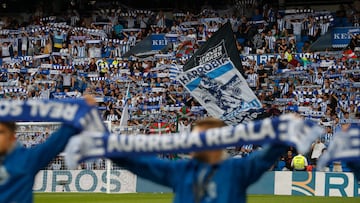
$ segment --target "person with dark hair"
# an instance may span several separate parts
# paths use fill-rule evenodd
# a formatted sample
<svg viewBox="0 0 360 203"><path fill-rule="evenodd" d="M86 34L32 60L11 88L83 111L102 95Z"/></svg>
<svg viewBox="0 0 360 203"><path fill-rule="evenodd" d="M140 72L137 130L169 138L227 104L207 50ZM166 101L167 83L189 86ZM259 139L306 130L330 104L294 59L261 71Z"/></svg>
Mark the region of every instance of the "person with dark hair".
<svg viewBox="0 0 360 203"><path fill-rule="evenodd" d="M287 146L279 144L273 144L264 147L263 149L252 153L245 158L239 159L228 158L226 151L221 149L215 150L207 150L190 153L191 159L180 160L176 161L164 160L149 156L113 158L114 163L127 169L141 177L172 188L175 194L174 202L179 203L201 203L199 202L218 203L223 202L230 203L234 202L241 203L246 202L246 192L248 187L259 179L275 162L286 150ZM224 127L225 123L219 119L211 118L204 118L206 119L196 121L194 126L191 132L202 132L214 128Z"/></svg>
<svg viewBox="0 0 360 203"><path fill-rule="evenodd" d="M35 176L39 171L47 166L52 159L56 157L59 153L63 151L69 139L74 135L78 134L79 130L73 127L66 125L64 125L50 136L47 141L32 148L26 148L17 142L16 135L16 122L0 122L0 201L8 203L12 202L21 203L29 203L33 202L32 189L34 182ZM86 98L88 104L94 105L97 102L91 97Z"/></svg>

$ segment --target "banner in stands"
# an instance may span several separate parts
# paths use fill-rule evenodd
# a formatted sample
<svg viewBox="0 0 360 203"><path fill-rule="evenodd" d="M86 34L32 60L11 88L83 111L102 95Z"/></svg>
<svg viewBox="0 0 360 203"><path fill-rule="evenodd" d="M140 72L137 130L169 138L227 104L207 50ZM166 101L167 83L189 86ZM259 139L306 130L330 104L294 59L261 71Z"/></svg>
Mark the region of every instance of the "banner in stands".
<svg viewBox="0 0 360 203"><path fill-rule="evenodd" d="M265 64L272 58L274 58L276 61L281 58L281 55L279 54L250 54L248 55L240 55L240 58L243 66L250 66L249 60L254 61L255 61L257 65L261 64ZM318 58L318 54L314 53L299 53L295 54L295 56L296 58L301 59L305 58L307 59Z"/></svg>
<svg viewBox="0 0 360 203"><path fill-rule="evenodd" d="M33 188L34 192L106 192L107 176L107 170L43 170L38 173L35 178L35 182ZM110 191L114 193L136 193L136 176L128 171L124 170L111 170L110 183Z"/></svg>
<svg viewBox="0 0 360 203"><path fill-rule="evenodd" d="M215 33L213 34L211 38L204 43L195 53L188 61L183 67L183 70L186 71L195 67L203 64L208 63L213 60L215 60L226 57L225 58L229 57L233 63L236 68L243 74L243 71L241 61L239 57L239 53L237 49L235 40L233 34L232 28L230 23L226 23Z"/></svg>
<svg viewBox="0 0 360 203"><path fill-rule="evenodd" d="M152 50L160 50L166 46L167 45L167 41L164 34L152 34L151 37L152 46Z"/></svg>
<svg viewBox="0 0 360 203"><path fill-rule="evenodd" d="M351 34L355 34L359 33L360 30L354 27L334 27L332 31L332 47L337 48L343 48L347 46L350 43L351 37L352 39Z"/></svg>
<svg viewBox="0 0 360 203"><path fill-rule="evenodd" d="M178 76L177 79L208 112L212 116L220 118L229 124L237 124L248 120L257 116L252 117L251 110L260 109L262 106L260 102L252 91L243 77L236 69L233 63L227 58L221 58L223 59L214 60L208 63L198 66L186 71Z"/></svg>

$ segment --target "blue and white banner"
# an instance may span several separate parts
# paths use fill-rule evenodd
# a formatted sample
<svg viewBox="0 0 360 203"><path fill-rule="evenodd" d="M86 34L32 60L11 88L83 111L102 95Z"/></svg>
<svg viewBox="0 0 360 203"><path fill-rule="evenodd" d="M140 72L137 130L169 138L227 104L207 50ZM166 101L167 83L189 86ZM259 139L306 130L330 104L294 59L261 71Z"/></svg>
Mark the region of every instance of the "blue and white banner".
<svg viewBox="0 0 360 203"><path fill-rule="evenodd" d="M152 34L151 36L152 50L160 50L166 46L167 44L168 43L166 38L164 34Z"/></svg>
<svg viewBox="0 0 360 203"><path fill-rule="evenodd" d="M177 79L191 94L207 111L211 115L224 121L228 124L232 125L247 121L249 117L253 118L255 116L249 115L249 112L258 110L262 108L262 105L251 89L249 87L246 81L228 58L223 58L218 60L214 60L210 62L193 68L179 75Z"/></svg>
<svg viewBox="0 0 360 203"><path fill-rule="evenodd" d="M332 47L337 48L343 48L347 46L350 43L351 39L351 34L354 34L359 33L359 29L355 29L358 31L356 32L354 32L354 27L334 27L332 31Z"/></svg>
<svg viewBox="0 0 360 203"><path fill-rule="evenodd" d="M303 153L307 151L313 141L323 133L323 129L311 121L302 119L292 114L288 114L272 119L268 118L260 121L250 122L247 124L239 124L236 126L228 126L220 128L211 129L204 132L197 132L177 134L167 134L160 136L136 135L123 135L93 132L89 131L76 136L72 137L65 150L66 162L70 168L75 168L77 164L85 160L103 157L110 158L116 158L130 155L185 152L205 150L219 149L231 146L240 146L246 144L260 144L277 143L296 146L299 152Z"/></svg>
<svg viewBox="0 0 360 203"><path fill-rule="evenodd" d="M250 54L248 55L240 55L241 61L243 66L250 66L249 60L254 61L255 61L257 65L261 64L265 64L272 58L274 58L276 61L281 58L281 55L279 54ZM310 59L314 58L318 58L319 55L316 53L296 53L294 57L300 59L305 58Z"/></svg>
<svg viewBox="0 0 360 203"><path fill-rule="evenodd" d="M329 163L333 161L334 161L356 162L360 161L360 129L357 124L353 124L353 127L352 127L346 132L335 133L334 139L330 144L326 153L323 154L318 161L318 165L317 166L320 170L326 166Z"/></svg>
<svg viewBox="0 0 360 203"><path fill-rule="evenodd" d="M42 121L55 122L61 122L74 127L80 130L91 130L99 132L107 132L107 129L103 123L99 114L95 106L91 106L83 99L65 99L61 100L34 100L20 101L4 100L0 100L0 121L27 121L38 122Z"/></svg>

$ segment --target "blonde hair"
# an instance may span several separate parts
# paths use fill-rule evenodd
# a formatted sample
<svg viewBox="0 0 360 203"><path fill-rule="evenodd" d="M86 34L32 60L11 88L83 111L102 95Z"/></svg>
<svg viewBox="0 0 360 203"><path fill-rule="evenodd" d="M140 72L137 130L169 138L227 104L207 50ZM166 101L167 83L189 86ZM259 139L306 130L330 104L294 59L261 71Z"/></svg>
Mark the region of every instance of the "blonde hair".
<svg viewBox="0 0 360 203"><path fill-rule="evenodd" d="M203 119L202 119L195 122L193 127L198 127L206 129L218 128L227 126L225 122L219 119L212 117L208 117Z"/></svg>

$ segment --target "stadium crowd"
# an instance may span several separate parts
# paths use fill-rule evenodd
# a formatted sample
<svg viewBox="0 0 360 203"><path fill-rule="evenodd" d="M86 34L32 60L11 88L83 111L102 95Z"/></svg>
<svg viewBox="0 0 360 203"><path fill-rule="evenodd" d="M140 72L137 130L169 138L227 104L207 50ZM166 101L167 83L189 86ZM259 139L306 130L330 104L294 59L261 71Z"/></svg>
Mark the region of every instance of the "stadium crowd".
<svg viewBox="0 0 360 203"><path fill-rule="evenodd" d="M315 142L310 154L306 155L310 165L315 165L317 159L333 138L333 133L346 129L352 123L356 123L359 116L359 78L358 53L360 45L360 35L354 35L350 45L344 50L338 51L314 52L309 48L319 37L326 34L332 26L359 26L359 11L355 5L349 9L342 7L335 13L306 9L286 11L279 11L270 5L259 5L254 1L242 5L240 0L236 6L243 8L232 14L232 10L215 10L206 6L200 13L190 13L139 10L105 9L94 10L91 17L83 17L75 10L71 10L62 16L53 16L45 17L40 14L24 21L2 16L0 23L1 60L0 91L1 98L17 100L80 97L85 94L96 95L104 121L110 122L113 130L128 133L158 134L189 131L192 122L207 115L206 111L175 79L180 72L187 59L225 22L230 22L237 41L237 46L242 59L245 78L262 103L265 116L276 116L286 112L294 111L308 119L314 119L324 126L326 133ZM163 33L172 42L158 53L137 54L129 54L131 49L153 34ZM43 142L53 129L36 129L26 126L19 135L25 146L30 147ZM297 153L295 148L290 150L275 167L276 170L294 170L294 165L290 164ZM261 146L246 145L239 148L229 149L229 153L236 157L244 157ZM131 112L127 123L120 123L126 101ZM61 169L61 156L51 164L50 169ZM103 161L82 168L105 168ZM167 158L178 158L178 155L163 155ZM265 60L261 61L259 55L267 56Z"/></svg>

